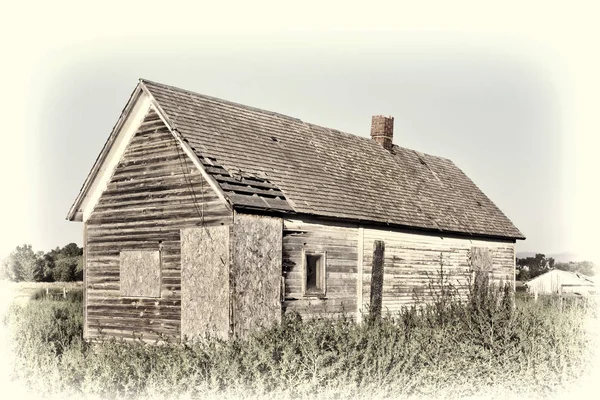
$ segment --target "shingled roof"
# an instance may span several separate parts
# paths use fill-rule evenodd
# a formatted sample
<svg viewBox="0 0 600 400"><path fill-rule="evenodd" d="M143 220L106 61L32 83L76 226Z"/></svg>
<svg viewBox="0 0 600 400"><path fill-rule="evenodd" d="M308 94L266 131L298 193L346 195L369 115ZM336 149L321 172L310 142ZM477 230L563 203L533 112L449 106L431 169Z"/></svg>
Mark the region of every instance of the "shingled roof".
<svg viewBox="0 0 600 400"><path fill-rule="evenodd" d="M142 79L140 83L153 98L173 130L179 133L203 162L209 173L213 175L234 207L298 213L349 220L379 223L438 231L518 239L524 239L523 235L487 196L450 160L397 146L388 151L371 139L304 122L299 119L211 97Z"/></svg>

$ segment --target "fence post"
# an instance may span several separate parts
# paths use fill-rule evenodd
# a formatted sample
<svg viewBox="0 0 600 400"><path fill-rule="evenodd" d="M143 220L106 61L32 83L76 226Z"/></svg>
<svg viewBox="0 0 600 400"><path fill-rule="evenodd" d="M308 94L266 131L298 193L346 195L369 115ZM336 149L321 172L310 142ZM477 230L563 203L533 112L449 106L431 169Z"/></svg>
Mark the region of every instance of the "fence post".
<svg viewBox="0 0 600 400"><path fill-rule="evenodd" d="M67 288L63 287L63 298L66 299L66 289Z"/></svg>

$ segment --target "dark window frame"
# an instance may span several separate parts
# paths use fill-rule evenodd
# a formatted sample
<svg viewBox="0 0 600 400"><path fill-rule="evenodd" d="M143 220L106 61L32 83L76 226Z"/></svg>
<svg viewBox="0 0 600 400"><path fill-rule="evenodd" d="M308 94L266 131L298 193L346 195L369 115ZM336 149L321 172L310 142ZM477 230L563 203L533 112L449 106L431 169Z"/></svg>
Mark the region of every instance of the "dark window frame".
<svg viewBox="0 0 600 400"><path fill-rule="evenodd" d="M304 297L325 297L327 292L327 252L325 251L317 252L319 251L309 251L303 250L302 255L302 292ZM315 267L314 286L309 284L309 259L315 260Z"/></svg>

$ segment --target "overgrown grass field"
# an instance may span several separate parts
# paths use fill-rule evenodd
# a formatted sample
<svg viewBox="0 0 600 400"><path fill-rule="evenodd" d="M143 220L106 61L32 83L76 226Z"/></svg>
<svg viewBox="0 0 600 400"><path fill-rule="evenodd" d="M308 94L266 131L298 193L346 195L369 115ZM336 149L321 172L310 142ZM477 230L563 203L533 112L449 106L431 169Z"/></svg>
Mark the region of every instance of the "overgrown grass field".
<svg viewBox="0 0 600 400"><path fill-rule="evenodd" d="M68 293L82 292L83 283L81 281L77 282L11 282L3 280L0 283L1 299L3 304L7 305L13 302L24 304L32 298L38 292L40 297L46 290L53 295L62 295L63 289Z"/></svg>
<svg viewBox="0 0 600 400"><path fill-rule="evenodd" d="M338 398L450 398L474 396L497 397L550 397L578 382L591 366L596 335L585 325L597 319L596 309L583 299L542 298L537 302L519 296L514 304L511 290L486 286L474 291L462 302L443 294L425 305L380 318L368 318L360 324L348 318L303 320L296 314L286 315L281 323L262 329L249 338L226 341L210 338L184 343L175 339L155 346L139 341L127 342L109 339L87 344L82 338L82 309L81 296L74 295L66 299L47 298L42 295L26 304L13 304L3 322L10 330L14 356L13 376L39 393L108 398Z"/></svg>

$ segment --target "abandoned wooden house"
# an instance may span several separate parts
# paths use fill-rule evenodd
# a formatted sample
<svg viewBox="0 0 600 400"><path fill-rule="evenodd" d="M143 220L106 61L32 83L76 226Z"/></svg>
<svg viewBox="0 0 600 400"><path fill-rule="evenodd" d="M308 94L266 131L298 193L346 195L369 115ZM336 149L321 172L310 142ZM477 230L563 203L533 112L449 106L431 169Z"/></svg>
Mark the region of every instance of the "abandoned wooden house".
<svg viewBox="0 0 600 400"><path fill-rule="evenodd" d="M494 279L515 282L515 241L525 237L452 161L393 145L393 117L373 116L370 139L307 123L295 118L140 79L68 214L68 220L83 222L84 239L85 337L90 338L103 334L126 338L140 337L150 341L165 335L188 337L211 331L222 336L243 335L258 325L280 320L282 314L294 310L304 316L346 314L360 320L369 303L376 310L395 312L426 293L432 275L442 266L462 286L473 273L487 274Z"/></svg>

